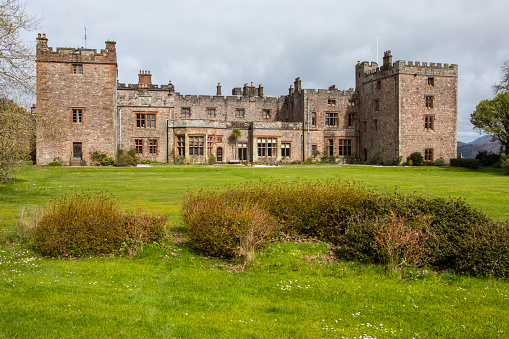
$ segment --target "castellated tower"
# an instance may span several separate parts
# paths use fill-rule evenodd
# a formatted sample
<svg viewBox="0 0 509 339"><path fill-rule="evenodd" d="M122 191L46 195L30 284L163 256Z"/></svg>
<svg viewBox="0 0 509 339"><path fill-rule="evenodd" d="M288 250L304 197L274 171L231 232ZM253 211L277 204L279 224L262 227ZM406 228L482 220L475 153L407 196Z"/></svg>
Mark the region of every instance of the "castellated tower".
<svg viewBox="0 0 509 339"><path fill-rule="evenodd" d="M457 98L458 66L438 63L392 61L391 50L384 54L383 65L379 67L377 63L359 62L356 67L356 91L359 103L359 156L362 161L373 162L394 163L400 156L403 161L413 152L419 152L428 160L444 159L446 163L456 156L457 142L456 138L457 122Z"/></svg>
<svg viewBox="0 0 509 339"><path fill-rule="evenodd" d="M37 38L36 64L37 76L37 113L40 118L40 125L37 132L38 136L37 149L37 164L46 164L58 158L63 162L79 165L88 160L91 152L98 151L113 157L116 151L116 88L117 64L115 42L111 41L106 41L106 48L98 52L94 49L76 48L57 48L55 52L48 44L45 34L39 34Z"/></svg>

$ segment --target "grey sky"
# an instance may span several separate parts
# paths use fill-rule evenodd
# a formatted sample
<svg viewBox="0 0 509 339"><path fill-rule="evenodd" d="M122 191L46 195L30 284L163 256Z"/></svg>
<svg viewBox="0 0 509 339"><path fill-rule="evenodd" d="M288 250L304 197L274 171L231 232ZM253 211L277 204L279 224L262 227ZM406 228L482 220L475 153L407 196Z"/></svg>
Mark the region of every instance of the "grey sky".
<svg viewBox="0 0 509 339"><path fill-rule="evenodd" d="M492 85L501 79L500 67L509 57L508 21L509 1L430 0L426 1L371 1L295 0L291 1L263 0L250 1L218 0L211 1L135 0L29 0L26 5L29 13L45 17L39 32L46 33L49 47L84 47L84 26L87 30L87 48L103 49L108 38L117 42L119 81L126 83L137 83L138 70L151 70L153 83L166 85L170 79L179 93L213 95L218 81L223 85L223 94L230 94L233 87L240 87L245 83L264 84L265 95L284 95L296 77L301 77L303 88L327 88L334 83L341 89L354 88L354 67L357 61L377 61L377 33L379 37L378 57L380 64L385 50L392 50L393 60L400 60L459 64L458 141L471 141L478 136L469 122L469 116L480 100L493 97ZM24 38L35 42L36 32L32 32Z"/></svg>

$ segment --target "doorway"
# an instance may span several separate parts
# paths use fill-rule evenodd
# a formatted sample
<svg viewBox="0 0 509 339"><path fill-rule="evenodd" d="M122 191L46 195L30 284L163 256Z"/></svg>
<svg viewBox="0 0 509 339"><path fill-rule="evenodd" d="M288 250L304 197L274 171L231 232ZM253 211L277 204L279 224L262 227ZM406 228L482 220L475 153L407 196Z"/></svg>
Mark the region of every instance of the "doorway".
<svg viewBox="0 0 509 339"><path fill-rule="evenodd" d="M218 147L216 153L216 158L217 162L222 162L223 160L222 158L223 154L222 156L223 151L222 147Z"/></svg>
<svg viewBox="0 0 509 339"><path fill-rule="evenodd" d="M74 142L73 145L73 151L72 156L73 160L82 160L82 143L80 142Z"/></svg>

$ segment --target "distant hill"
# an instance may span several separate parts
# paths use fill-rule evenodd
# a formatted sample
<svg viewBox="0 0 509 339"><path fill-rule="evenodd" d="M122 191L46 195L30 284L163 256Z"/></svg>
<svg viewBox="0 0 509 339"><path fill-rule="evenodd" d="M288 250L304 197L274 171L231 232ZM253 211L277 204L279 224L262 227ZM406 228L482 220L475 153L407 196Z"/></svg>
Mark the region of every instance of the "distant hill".
<svg viewBox="0 0 509 339"><path fill-rule="evenodd" d="M457 154L458 158L461 154L465 158L473 158L481 151L486 151L496 153L500 153L501 142L491 142L491 137L486 135L480 137L469 143L465 143L458 141L457 144Z"/></svg>

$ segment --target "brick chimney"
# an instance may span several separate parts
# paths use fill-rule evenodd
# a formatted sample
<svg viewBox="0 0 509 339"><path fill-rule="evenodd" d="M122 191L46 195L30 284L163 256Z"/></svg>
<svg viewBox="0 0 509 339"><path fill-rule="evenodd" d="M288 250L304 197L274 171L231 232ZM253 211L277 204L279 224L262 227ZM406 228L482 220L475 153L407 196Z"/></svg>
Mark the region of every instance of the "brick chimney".
<svg viewBox="0 0 509 339"><path fill-rule="evenodd" d="M139 77L139 84L138 82L139 87L150 87L151 83L151 76L150 71L144 70L146 71L140 70Z"/></svg>
<svg viewBox="0 0 509 339"><path fill-rule="evenodd" d="M262 97L264 96L263 91L263 86L261 83L258 88L258 96Z"/></svg>
<svg viewBox="0 0 509 339"><path fill-rule="evenodd" d="M219 82L217 86L217 90L216 94L217 96L221 96L221 85Z"/></svg>

